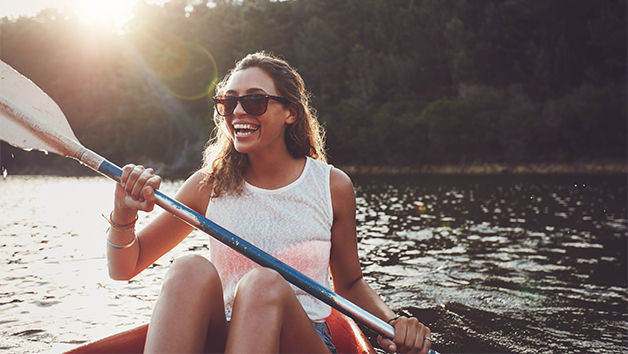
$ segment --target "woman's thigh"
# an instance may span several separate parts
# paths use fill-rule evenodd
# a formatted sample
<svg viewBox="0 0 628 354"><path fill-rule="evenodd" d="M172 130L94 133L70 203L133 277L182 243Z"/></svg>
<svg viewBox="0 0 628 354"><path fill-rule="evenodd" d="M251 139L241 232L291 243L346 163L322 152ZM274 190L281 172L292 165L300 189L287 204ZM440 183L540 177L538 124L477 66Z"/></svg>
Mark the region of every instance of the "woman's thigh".
<svg viewBox="0 0 628 354"><path fill-rule="evenodd" d="M265 268L256 268L242 278L237 287L227 345L227 352L243 352L247 351L266 352L314 353L329 353L329 350L299 302L294 292L288 283L275 271Z"/></svg>
<svg viewBox="0 0 628 354"><path fill-rule="evenodd" d="M203 257L196 254L179 258L172 264L166 276L152 316L147 339L147 350L179 352L201 352L206 349L212 352L223 352L226 340L227 326L225 317L222 288L219 276L213 265Z"/></svg>

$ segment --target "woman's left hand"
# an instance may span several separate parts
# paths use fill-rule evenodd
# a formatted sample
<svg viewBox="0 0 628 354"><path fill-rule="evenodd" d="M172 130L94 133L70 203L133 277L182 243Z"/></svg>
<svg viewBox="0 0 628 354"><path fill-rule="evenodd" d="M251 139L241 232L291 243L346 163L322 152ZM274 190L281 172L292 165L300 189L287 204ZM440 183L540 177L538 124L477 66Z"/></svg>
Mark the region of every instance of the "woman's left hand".
<svg viewBox="0 0 628 354"><path fill-rule="evenodd" d="M378 338L378 342L381 347L389 352L427 354L431 346L431 332L429 328L419 322L417 318L413 317L409 318L402 316L391 323L395 329L395 336L394 341L380 336Z"/></svg>

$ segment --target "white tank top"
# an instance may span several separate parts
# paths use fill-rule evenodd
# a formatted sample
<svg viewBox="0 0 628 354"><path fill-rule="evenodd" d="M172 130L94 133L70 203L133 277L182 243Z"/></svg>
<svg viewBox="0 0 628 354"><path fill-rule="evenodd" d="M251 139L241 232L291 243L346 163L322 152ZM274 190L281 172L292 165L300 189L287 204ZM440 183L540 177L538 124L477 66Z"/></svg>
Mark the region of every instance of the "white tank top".
<svg viewBox="0 0 628 354"><path fill-rule="evenodd" d="M261 249L324 286L331 290L329 268L333 214L330 186L330 176L331 166L308 157L303 171L300 177L289 185L273 190L261 189L245 182L244 192L240 196L224 195L209 202L206 214L207 218ZM230 321L236 285L243 276L258 265L239 254L210 236L210 259L219 272L224 292L225 311ZM295 286L291 285L298 299L312 321L322 321L331 314L331 308Z"/></svg>

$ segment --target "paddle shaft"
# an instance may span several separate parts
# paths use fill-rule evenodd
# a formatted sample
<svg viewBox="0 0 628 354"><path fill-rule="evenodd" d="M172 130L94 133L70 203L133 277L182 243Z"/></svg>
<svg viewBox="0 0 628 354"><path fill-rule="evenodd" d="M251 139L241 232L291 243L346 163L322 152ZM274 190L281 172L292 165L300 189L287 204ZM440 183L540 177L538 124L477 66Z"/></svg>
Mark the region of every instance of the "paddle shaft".
<svg viewBox="0 0 628 354"><path fill-rule="evenodd" d="M394 338L395 332L393 327L387 323L337 294L324 287L310 278L220 226L181 203L163 194L158 190L154 190L157 198L157 205L194 227L210 235L229 247L262 266L275 270L291 283L330 306L361 323L386 338ZM119 183L122 171L119 167L104 159L97 168L90 167ZM97 155L89 150L86 150L83 156L89 159L92 155Z"/></svg>

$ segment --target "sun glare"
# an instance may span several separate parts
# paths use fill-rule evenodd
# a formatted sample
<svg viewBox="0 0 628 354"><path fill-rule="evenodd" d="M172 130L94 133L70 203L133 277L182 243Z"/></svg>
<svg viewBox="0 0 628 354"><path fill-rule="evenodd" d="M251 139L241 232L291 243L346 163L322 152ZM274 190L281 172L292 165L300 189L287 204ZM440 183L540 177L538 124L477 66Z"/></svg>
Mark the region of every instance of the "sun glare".
<svg viewBox="0 0 628 354"><path fill-rule="evenodd" d="M122 27L125 23L133 17L132 10L135 2L126 0L83 0L79 2L76 2L72 8L72 10L81 20L87 24L101 27L118 28Z"/></svg>
<svg viewBox="0 0 628 354"><path fill-rule="evenodd" d="M133 18L133 10L137 3L142 1L150 5L162 6L167 2L172 0L0 0L0 17L6 17L10 19L16 19L20 17L34 17L43 10L51 8L56 9L61 14L67 14L71 13L78 17L85 24L110 30L119 30L123 28L127 22ZM193 0L191 4L199 3L200 0Z"/></svg>

